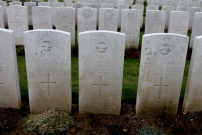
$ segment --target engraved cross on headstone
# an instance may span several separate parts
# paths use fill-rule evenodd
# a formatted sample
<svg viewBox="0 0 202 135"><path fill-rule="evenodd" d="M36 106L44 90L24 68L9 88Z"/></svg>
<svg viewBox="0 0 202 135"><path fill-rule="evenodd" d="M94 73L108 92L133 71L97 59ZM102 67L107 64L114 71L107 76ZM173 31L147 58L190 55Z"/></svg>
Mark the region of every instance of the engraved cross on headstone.
<svg viewBox="0 0 202 135"><path fill-rule="evenodd" d="M15 15L15 22L11 22L11 26L17 27L16 28L16 32L15 32L17 37L21 37L21 31L20 27L21 27L26 23L24 22L20 22L20 20L19 15Z"/></svg>
<svg viewBox="0 0 202 135"><path fill-rule="evenodd" d="M48 74L48 81L46 82L41 81L43 82L41 83L45 83L48 84L48 94L50 98L50 84L53 83L51 84L56 84L56 82L51 82L50 79L50 74Z"/></svg>
<svg viewBox="0 0 202 135"><path fill-rule="evenodd" d="M129 32L125 31L127 32L125 33L128 40L129 38L129 43L126 45L130 45L128 46L133 45L133 41L131 41L131 37L133 39L132 35L133 37L134 35L133 31L132 33L131 31L131 27Z"/></svg>
<svg viewBox="0 0 202 135"><path fill-rule="evenodd" d="M154 85L152 86L157 87L159 87L159 93L158 98L160 101L160 98L162 87L166 87L167 89L168 85L164 85L162 84L163 78L162 76L160 79L160 84Z"/></svg>
<svg viewBox="0 0 202 135"><path fill-rule="evenodd" d="M102 76L100 76L100 80L99 84L93 84L91 85L99 87L99 100L101 100L101 91L103 86L109 86L109 84L103 84L102 81Z"/></svg>

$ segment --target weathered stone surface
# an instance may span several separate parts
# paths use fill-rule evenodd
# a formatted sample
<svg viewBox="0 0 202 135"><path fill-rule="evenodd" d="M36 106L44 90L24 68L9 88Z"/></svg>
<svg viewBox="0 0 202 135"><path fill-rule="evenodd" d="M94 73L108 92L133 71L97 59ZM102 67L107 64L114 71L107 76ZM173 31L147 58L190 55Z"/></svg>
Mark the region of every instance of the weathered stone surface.
<svg viewBox="0 0 202 135"><path fill-rule="evenodd" d="M102 3L100 6L100 8L115 8L114 5L115 4L107 3Z"/></svg>
<svg viewBox="0 0 202 135"><path fill-rule="evenodd" d="M121 103L122 84L123 74L124 56L125 42L125 35L117 32L107 31L90 31L86 32L79 33L79 113L96 113L113 114L120 115Z"/></svg>
<svg viewBox="0 0 202 135"><path fill-rule="evenodd" d="M116 9L107 9L103 8L102 10L102 7L99 11L99 30L104 30L117 31L118 25L118 10Z"/></svg>
<svg viewBox="0 0 202 135"><path fill-rule="evenodd" d="M134 3L137 4L143 5L144 3L144 1L142 0L138 0ZM133 5L132 4L132 6L133 6Z"/></svg>
<svg viewBox="0 0 202 135"><path fill-rule="evenodd" d="M71 45L74 46L75 44L75 8L69 7L56 7L56 28L57 30L61 30L71 33Z"/></svg>
<svg viewBox="0 0 202 135"><path fill-rule="evenodd" d="M52 14L51 9L53 8L45 6L39 6L41 7L37 6L39 7L34 7L32 8L33 24L33 29L51 29L53 28L52 21Z"/></svg>
<svg viewBox="0 0 202 135"><path fill-rule="evenodd" d="M143 24L143 16L144 10L144 6L139 4L134 4L136 5L132 5L131 9L137 9L141 11L141 21L140 26L141 24L140 28L142 28Z"/></svg>
<svg viewBox="0 0 202 135"><path fill-rule="evenodd" d="M125 0L125 4L127 4L131 7L134 1L135 0Z"/></svg>
<svg viewBox="0 0 202 135"><path fill-rule="evenodd" d="M11 1L13 2L9 2L9 6L17 5L22 6L22 2L16 1Z"/></svg>
<svg viewBox="0 0 202 135"><path fill-rule="evenodd" d="M110 3L115 5L116 4L118 3L116 1L118 0L100 0L100 4L106 3Z"/></svg>
<svg viewBox="0 0 202 135"><path fill-rule="evenodd" d="M40 2L39 1L38 6L46 6L50 7L50 2Z"/></svg>
<svg viewBox="0 0 202 135"><path fill-rule="evenodd" d="M15 44L18 45L24 45L23 38L23 33L28 30L28 23L27 8L24 6L20 6L16 5L18 6L9 6L7 9L8 22L8 26L10 30L14 30L15 38Z"/></svg>
<svg viewBox="0 0 202 135"><path fill-rule="evenodd" d="M4 18L5 26L8 26L7 11L7 2L3 1L0 1L0 6L4 7L3 8L3 10Z"/></svg>
<svg viewBox="0 0 202 135"><path fill-rule="evenodd" d="M35 7L36 6L36 2L24 2L24 6L28 7L27 8L28 19L28 23L29 25L33 25L33 24L32 21L33 23L32 18L32 7Z"/></svg>
<svg viewBox="0 0 202 135"><path fill-rule="evenodd" d="M202 35L202 24L201 26L202 22L202 13L200 12L196 12L198 13L195 13L194 17L193 26L192 30L190 43L189 46L191 49L193 46L195 37L198 36Z"/></svg>
<svg viewBox="0 0 202 135"><path fill-rule="evenodd" d="M186 11L186 7L184 6L177 6L176 11Z"/></svg>
<svg viewBox="0 0 202 135"><path fill-rule="evenodd" d="M52 8L52 3L54 2L58 2L58 0L48 0L49 3L50 1L50 5Z"/></svg>
<svg viewBox="0 0 202 135"><path fill-rule="evenodd" d="M72 7L73 5L72 6L73 0L64 0L64 5L67 7Z"/></svg>
<svg viewBox="0 0 202 135"><path fill-rule="evenodd" d="M118 14L118 28L122 27L121 26L122 14L122 10L125 9L129 9L129 5L125 4L117 4Z"/></svg>
<svg viewBox="0 0 202 135"><path fill-rule="evenodd" d="M168 29L170 16L170 12L173 11L173 7L171 6L162 6L162 10L166 12L166 16L165 29Z"/></svg>
<svg viewBox="0 0 202 135"><path fill-rule="evenodd" d="M95 30L96 30L97 20L97 9L88 7L82 7L84 8L79 8L78 11L78 21L77 19L78 23L77 25L78 27L78 33L86 31Z"/></svg>
<svg viewBox="0 0 202 135"><path fill-rule="evenodd" d="M159 10L159 6L155 5L149 5L146 7L146 11L149 10Z"/></svg>
<svg viewBox="0 0 202 135"><path fill-rule="evenodd" d="M21 109L21 100L20 93L19 80L17 64L16 52L15 41L14 42L15 37L13 32L12 30L0 29L0 107L8 107Z"/></svg>
<svg viewBox="0 0 202 135"><path fill-rule="evenodd" d="M136 114L141 115L139 114L156 113L161 113L176 114L178 106L183 76L186 59L187 50L188 46L188 37L183 35L168 33L157 33L151 34L143 35L143 38L141 54L141 58L139 74L138 87L136 107Z"/></svg>
<svg viewBox="0 0 202 135"><path fill-rule="evenodd" d="M202 8L198 7L191 7L190 17L189 26L189 30L192 30L193 22L194 18L194 14L197 12L202 12Z"/></svg>
<svg viewBox="0 0 202 135"><path fill-rule="evenodd" d="M53 25L56 26L56 18L55 9L56 7L60 7L64 6L64 3L62 2L53 2L52 5L52 15Z"/></svg>
<svg viewBox="0 0 202 135"><path fill-rule="evenodd" d="M78 14L77 13L78 9L84 7L84 3L80 3L76 2L78 3L73 3L73 7L75 8L75 24L77 27L77 18Z"/></svg>
<svg viewBox="0 0 202 135"><path fill-rule="evenodd" d="M71 113L72 92L71 89L71 42L70 33L65 32L57 30L34 30L32 31L28 31L24 33L25 51L28 82L29 99L30 107L30 112L40 112L45 110L43 109L58 108L64 109Z"/></svg>
<svg viewBox="0 0 202 135"><path fill-rule="evenodd" d="M188 30L189 20L190 14L188 12L180 11L172 11L170 14L169 26L168 33L174 33L178 34L187 35Z"/></svg>
<svg viewBox="0 0 202 135"><path fill-rule="evenodd" d="M186 112L202 111L202 100L201 96L202 92L201 86L202 88L202 81L201 83L202 77L202 69L201 71L202 63L202 36L197 36L194 41L194 45L192 53L191 62L189 70L188 78L187 83L185 94L185 96L183 106L183 111ZM200 14L200 19L202 13L196 13L195 17L199 17Z"/></svg>
<svg viewBox="0 0 202 135"><path fill-rule="evenodd" d="M122 17L121 28L121 32L125 34L126 36L126 42L125 47L128 48L134 48L138 49L139 45L139 39L140 29L141 15L141 11L136 9L123 9L122 12Z"/></svg>
<svg viewBox="0 0 202 135"><path fill-rule="evenodd" d="M0 6L0 28L5 28L5 24L4 17L3 8L4 7Z"/></svg>
<svg viewBox="0 0 202 135"><path fill-rule="evenodd" d="M166 16L166 12L161 10L162 11L158 10L148 10L146 13L146 19L145 30L145 34L154 33L162 33L164 32L165 24Z"/></svg>

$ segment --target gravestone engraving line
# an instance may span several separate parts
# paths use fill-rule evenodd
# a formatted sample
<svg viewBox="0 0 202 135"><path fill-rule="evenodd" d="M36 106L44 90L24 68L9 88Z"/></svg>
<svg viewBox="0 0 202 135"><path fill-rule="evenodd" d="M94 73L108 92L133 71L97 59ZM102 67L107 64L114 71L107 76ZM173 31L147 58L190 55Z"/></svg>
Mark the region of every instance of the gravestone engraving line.
<svg viewBox="0 0 202 135"><path fill-rule="evenodd" d="M50 84L53 83L51 84L56 84L56 82L51 82L50 79L50 74L48 74L48 81L47 82L43 82L42 80L42 83L48 84L48 94L50 98Z"/></svg>
<svg viewBox="0 0 202 135"><path fill-rule="evenodd" d="M109 86L109 84L103 84L102 81L102 76L100 76L100 79L99 84L92 84L92 86L96 86L99 87L99 100L101 100L101 95L102 87L105 86Z"/></svg>
<svg viewBox="0 0 202 135"><path fill-rule="evenodd" d="M161 77L160 80L160 84L152 85L155 87L159 87L159 91L158 100L160 100L161 91L162 87L166 87L167 89L168 85L166 85L162 84L163 80L163 77Z"/></svg>

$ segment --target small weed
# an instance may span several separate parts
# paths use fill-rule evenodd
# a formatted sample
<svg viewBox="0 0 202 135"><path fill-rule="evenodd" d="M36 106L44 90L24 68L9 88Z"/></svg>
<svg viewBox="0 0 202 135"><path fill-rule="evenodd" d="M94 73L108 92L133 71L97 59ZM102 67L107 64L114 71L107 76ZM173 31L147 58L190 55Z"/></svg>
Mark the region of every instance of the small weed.
<svg viewBox="0 0 202 135"><path fill-rule="evenodd" d="M137 135L166 135L166 134L159 130L154 127L150 126L151 127L143 127L139 130L139 134Z"/></svg>
<svg viewBox="0 0 202 135"><path fill-rule="evenodd" d="M69 116L69 115L65 110L61 110L53 108L54 109L47 110L42 113L38 114L31 114L26 117L23 121L23 128L32 134L39 133L43 135L53 135L61 133L67 130L68 130L69 127L73 125L74 121L73 117Z"/></svg>

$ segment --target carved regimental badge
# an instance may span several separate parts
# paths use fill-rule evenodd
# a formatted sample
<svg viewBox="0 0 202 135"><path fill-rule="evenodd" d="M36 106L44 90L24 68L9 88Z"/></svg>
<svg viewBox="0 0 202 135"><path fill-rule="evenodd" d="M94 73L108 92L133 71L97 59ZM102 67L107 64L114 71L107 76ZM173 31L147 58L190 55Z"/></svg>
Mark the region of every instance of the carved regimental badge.
<svg viewBox="0 0 202 135"><path fill-rule="evenodd" d="M55 43L54 36L53 34L48 32L44 32L44 33L38 35L37 38L39 39L37 45L40 46L41 46L41 53L48 53L52 51L54 46L58 43L56 41Z"/></svg>
<svg viewBox="0 0 202 135"><path fill-rule="evenodd" d="M110 43L106 40L106 38L104 34L100 34L98 38L98 41L95 43L94 48L95 50L94 51L96 55L102 58L105 56L108 51L109 47L110 47Z"/></svg>

